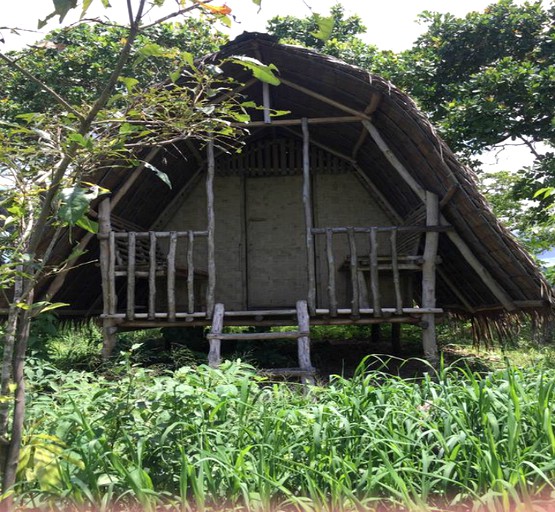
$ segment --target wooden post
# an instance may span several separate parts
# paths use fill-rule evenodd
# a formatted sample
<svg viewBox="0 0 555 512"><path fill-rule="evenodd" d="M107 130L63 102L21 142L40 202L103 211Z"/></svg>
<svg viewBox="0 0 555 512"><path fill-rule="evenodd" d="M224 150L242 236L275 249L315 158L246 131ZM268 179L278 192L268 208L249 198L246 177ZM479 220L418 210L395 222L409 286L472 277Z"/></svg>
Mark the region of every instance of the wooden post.
<svg viewBox="0 0 555 512"><path fill-rule="evenodd" d="M316 306L315 262L314 257L314 242L312 230L313 225L310 165L310 146L308 124L307 118L302 118L303 147L303 201L305 217L306 237L307 262L308 278L308 307L310 314L315 314Z"/></svg>
<svg viewBox="0 0 555 512"><path fill-rule="evenodd" d="M347 230L350 253L350 268L352 291L352 299L351 304L352 316L356 317L359 316L360 305L359 298L360 300L358 271L358 257L354 230L352 227Z"/></svg>
<svg viewBox="0 0 555 512"><path fill-rule="evenodd" d="M105 360L109 358L117 342L116 330L113 319L106 318L112 311L112 303L115 298L111 295L112 288L110 274L111 263L115 257L115 253L111 253L110 241L111 225L110 217L111 213L111 208L110 199L106 198L99 203L98 211L99 231L100 257L101 280L103 297L103 312L105 316L103 320L103 336L102 359Z"/></svg>
<svg viewBox="0 0 555 512"><path fill-rule="evenodd" d="M298 339L298 351L299 367L303 370L312 372L313 370L310 355L310 340L309 336L300 336ZM307 302L303 300L299 300L296 304L299 332L304 333L308 333L310 330L309 315L308 313ZM302 377L303 384L314 384L314 378L311 373Z"/></svg>
<svg viewBox="0 0 555 512"><path fill-rule="evenodd" d="M328 265L328 296L330 316L335 317L337 316L337 297L336 292L335 271L336 273L335 264L335 259L333 249L333 231L330 229L326 229L326 253Z"/></svg>
<svg viewBox="0 0 555 512"><path fill-rule="evenodd" d="M221 338L214 337L209 340L210 348L208 356L208 362L211 367L218 367L221 361ZM219 303L215 305L211 333L213 335L221 335L223 328L224 314L225 312L223 304Z"/></svg>
<svg viewBox="0 0 555 512"><path fill-rule="evenodd" d="M176 292L175 285L176 263L177 237L177 233L173 230L170 234L169 246L167 258L167 290L168 312L168 320L171 322L175 321L176 315Z"/></svg>
<svg viewBox="0 0 555 512"><path fill-rule="evenodd" d="M439 232L427 231L425 239L425 246L423 255L422 280L422 308L434 308L436 304L436 263ZM422 335L424 355L432 364L437 363L438 355L435 326L435 317L433 313L427 313L422 316L422 320L425 325ZM428 191L426 193L426 226L434 226L438 225L439 219L439 205L438 196Z"/></svg>
<svg viewBox="0 0 555 512"><path fill-rule="evenodd" d="M136 232L128 232L128 251L127 274L127 320L134 320L135 308L135 270L136 248Z"/></svg>
<svg viewBox="0 0 555 512"><path fill-rule="evenodd" d="M401 315L403 311L402 297L400 285L400 276L398 264L397 237L397 229L394 229L391 233L390 243L391 245L391 253L392 265L393 279L396 301L396 314Z"/></svg>
<svg viewBox="0 0 555 512"><path fill-rule="evenodd" d="M155 318L156 308L156 274L157 260L156 256L157 246L156 233L150 230L149 235L149 270L148 281L149 283L148 287L149 291L148 306L148 318L152 320Z"/></svg>
<svg viewBox="0 0 555 512"><path fill-rule="evenodd" d="M114 231L110 231L109 236L109 255L108 276L109 296L110 294L109 305L109 315L115 315L117 310L117 297L115 279L115 271L116 249L115 236Z"/></svg>
<svg viewBox="0 0 555 512"><path fill-rule="evenodd" d="M207 228L208 234L207 238L208 260L208 275L206 315L209 320L213 314L215 299L216 271L215 258L215 226L214 203L214 180L215 168L214 145L213 138L208 142L207 153L208 160L207 165L206 192L207 194Z"/></svg>
<svg viewBox="0 0 555 512"><path fill-rule="evenodd" d="M375 227L372 227L369 235L370 251L369 264L370 262L370 273L371 287L373 302L374 316L378 317L382 315L379 282L378 253L378 247L377 232Z"/></svg>
<svg viewBox="0 0 555 512"><path fill-rule="evenodd" d="M194 260L193 256L194 244L194 233L191 229L188 233L187 262L187 281L188 303L188 313L194 313L194 306L195 308L194 299Z"/></svg>
<svg viewBox="0 0 555 512"><path fill-rule="evenodd" d="M270 101L270 91L268 82L263 82L262 85L263 101L263 105L264 123L268 124L271 123L270 108L271 108Z"/></svg>

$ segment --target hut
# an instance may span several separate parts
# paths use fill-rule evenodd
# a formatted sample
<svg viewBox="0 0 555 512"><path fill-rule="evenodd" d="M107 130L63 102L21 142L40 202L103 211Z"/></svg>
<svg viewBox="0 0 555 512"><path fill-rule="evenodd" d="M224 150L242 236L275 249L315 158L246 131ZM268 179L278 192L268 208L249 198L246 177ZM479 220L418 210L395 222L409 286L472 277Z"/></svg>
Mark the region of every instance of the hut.
<svg viewBox="0 0 555 512"><path fill-rule="evenodd" d="M276 333L221 333L227 325L298 325L298 329L278 336L299 340L299 368L286 371L310 375L309 326L315 324L393 324L395 334L402 322L420 325L426 357L436 358L435 324L438 318L448 314L472 320L479 336L503 327L508 319L528 314L536 319L551 314L554 294L532 259L496 218L478 190L471 170L460 163L409 97L384 79L309 49L281 44L266 34L249 33L241 36L202 62L216 62L229 55L250 56L277 67L281 84L272 86L254 79L243 67L229 64L224 70L242 84L240 94L264 108L253 112L241 153L219 151L212 145L178 141L173 149L151 148L145 160L164 170L173 184L171 190L151 173L138 168L130 173L114 168L97 177L99 184L111 190L111 196L97 205L100 230L98 236L84 235L79 247L87 252L73 269L44 285L43 294L71 305L59 311L62 316L102 318L106 356L112 350L118 330L167 326L210 326L210 363L218 365L220 342L241 337L272 339ZM273 119L271 109L286 110L289 114ZM62 254L68 245L55 249Z"/></svg>

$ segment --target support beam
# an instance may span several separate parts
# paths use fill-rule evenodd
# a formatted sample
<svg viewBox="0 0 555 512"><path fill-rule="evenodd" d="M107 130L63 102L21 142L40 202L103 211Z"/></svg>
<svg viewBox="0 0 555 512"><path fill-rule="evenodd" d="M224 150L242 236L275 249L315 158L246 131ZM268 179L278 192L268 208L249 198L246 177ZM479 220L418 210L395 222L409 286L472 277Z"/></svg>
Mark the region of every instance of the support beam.
<svg viewBox="0 0 555 512"><path fill-rule="evenodd" d="M308 308L311 314L315 314L316 304L315 262L314 241L312 230L313 226L312 197L310 166L310 145L308 125L306 118L304 118L302 126L303 136L303 200L305 219L306 243L307 259L308 281Z"/></svg>
<svg viewBox="0 0 555 512"><path fill-rule="evenodd" d="M435 308L436 304L436 259L437 255L439 232L427 231L425 237L425 246L423 255L424 261L422 269L422 308ZM422 335L424 355L432 364L436 364L438 359L438 354L435 325L435 315L426 313L422 317L423 323L427 325L423 330ZM438 196L430 192L426 192L426 226L433 226L437 225L439 221L439 203Z"/></svg>
<svg viewBox="0 0 555 512"><path fill-rule="evenodd" d="M207 308L207 318L211 318L213 313L215 298L216 272L215 257L215 226L214 203L214 180L215 168L214 145L213 138L208 142L207 151L207 171L206 184L207 206L207 224L208 237L207 235L208 263Z"/></svg>
<svg viewBox="0 0 555 512"><path fill-rule="evenodd" d="M466 243L456 231L450 230L447 235L451 241L458 249L467 262L480 277L484 283L492 293L503 305L507 311L515 311L517 308L509 295L497 282L490 273L480 262ZM362 121L367 130L374 141L382 151L384 155L415 194L425 203L426 201L426 190L419 184L415 180L410 173L398 159L389 147L375 126L368 121ZM444 216L440 214L439 221L442 225L447 225L448 223Z"/></svg>
<svg viewBox="0 0 555 512"><path fill-rule="evenodd" d="M371 117L357 110L347 106L328 97L318 93L312 90L299 85L286 79L281 76L280 80L282 84L292 88L307 95L316 99L354 116L360 119L370 121Z"/></svg>
<svg viewBox="0 0 555 512"><path fill-rule="evenodd" d="M310 337L306 335L298 337L298 356L300 369L307 372L302 378L303 384L314 384L314 379L311 372L314 370L312 366L310 355ZM299 300L296 305L299 333L310 333L310 321L306 301Z"/></svg>

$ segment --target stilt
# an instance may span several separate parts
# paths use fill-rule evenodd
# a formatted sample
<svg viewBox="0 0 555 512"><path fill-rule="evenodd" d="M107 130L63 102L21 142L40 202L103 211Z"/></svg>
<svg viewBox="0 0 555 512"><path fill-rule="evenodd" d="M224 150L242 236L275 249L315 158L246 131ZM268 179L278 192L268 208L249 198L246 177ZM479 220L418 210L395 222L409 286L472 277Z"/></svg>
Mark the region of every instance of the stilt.
<svg viewBox="0 0 555 512"><path fill-rule="evenodd" d="M310 330L307 302L302 300L297 302L296 306L297 312L299 331L298 346L298 356L300 369L309 372L305 375L300 377L303 384L314 384L313 369L310 356L310 338L308 334Z"/></svg>
<svg viewBox="0 0 555 512"><path fill-rule="evenodd" d="M221 361L221 344L224 316L224 305L220 303L215 305L211 333L209 337L210 348L208 356L208 362L211 367L218 367Z"/></svg>
<svg viewBox="0 0 555 512"><path fill-rule="evenodd" d="M107 361L110 357L116 345L117 341L117 327L116 322L112 319L103 319L103 325L102 329L103 337L103 346L101 352L101 356L103 361Z"/></svg>

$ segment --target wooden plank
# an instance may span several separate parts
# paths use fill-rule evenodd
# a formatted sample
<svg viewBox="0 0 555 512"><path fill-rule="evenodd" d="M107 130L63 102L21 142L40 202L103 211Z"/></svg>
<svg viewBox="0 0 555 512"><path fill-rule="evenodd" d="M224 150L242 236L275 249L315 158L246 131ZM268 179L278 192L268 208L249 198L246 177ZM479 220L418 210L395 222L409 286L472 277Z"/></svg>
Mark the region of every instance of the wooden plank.
<svg viewBox="0 0 555 512"><path fill-rule="evenodd" d="M281 376L298 377L309 376L313 376L315 372L314 368L309 369L295 368L274 368L270 369L266 369L260 370L261 375Z"/></svg>
<svg viewBox="0 0 555 512"><path fill-rule="evenodd" d="M302 191L305 219L306 243L307 259L308 281L308 308L312 315L316 308L316 296L315 261L314 242L312 230L313 226L313 218L312 199L310 165L310 146L308 124L306 118L303 118L302 130L303 132L303 193Z"/></svg>
<svg viewBox="0 0 555 512"><path fill-rule="evenodd" d="M108 270L109 288L109 314L113 316L116 312L117 304L117 298L115 282L115 263L116 247L114 233L113 231L110 231L109 236L109 254L110 254Z"/></svg>
<svg viewBox="0 0 555 512"><path fill-rule="evenodd" d="M135 232L128 232L127 276L127 320L134 320L135 306L135 267L136 245Z"/></svg>
<svg viewBox="0 0 555 512"><path fill-rule="evenodd" d="M337 316L337 306L336 279L335 259L333 245L333 232L327 228L326 233L326 252L328 268L328 298L330 313L332 317Z"/></svg>
<svg viewBox="0 0 555 512"><path fill-rule="evenodd" d="M310 339L308 335L306 336L302 336L298 338L298 353L299 367L303 370L308 371L312 371L313 369L310 356ZM310 323L307 302L303 300L299 300L296 305L299 333L309 333L310 329ZM307 376L302 379L303 384L314 384L314 378L311 376Z"/></svg>
<svg viewBox="0 0 555 512"><path fill-rule="evenodd" d="M421 307L417 308L403 308L402 313L408 315L423 315L427 313L441 314L445 311L441 308L428 308ZM389 316L397 312L395 308L390 308L382 307L382 314L385 316ZM374 315L374 308L360 308L358 313L365 315ZM339 308L337 311L338 315L352 315L352 309L346 308ZM319 308L315 311L317 315L329 315L329 309L323 308ZM391 322L395 319L389 318L386 322Z"/></svg>
<svg viewBox="0 0 555 512"><path fill-rule="evenodd" d="M235 340L251 340L255 341L262 340L296 339L305 336L309 336L309 332L288 331L286 332L259 332L255 333L251 332L222 334L221 333L213 334L211 333L207 335L207 339L219 339L223 341L228 340L234 341Z"/></svg>
<svg viewBox="0 0 555 512"><path fill-rule="evenodd" d="M215 256L215 226L214 203L214 178L215 168L214 145L213 139L208 141L207 150L207 156L208 160L207 167L206 187L207 203L207 227L208 235L207 239L208 273L208 283L207 287L206 308L207 318L211 318L213 312L215 300L216 271Z"/></svg>
<svg viewBox="0 0 555 512"><path fill-rule="evenodd" d="M360 308L359 295L358 264L358 258L356 244L355 233L353 228L348 228L347 230L350 255L350 273L352 288L352 316L358 316Z"/></svg>
<svg viewBox="0 0 555 512"><path fill-rule="evenodd" d="M423 256L424 261L422 269L422 308L434 308L436 304L436 260L439 234L435 232L427 232L426 234L424 251ZM438 359L438 352L435 328L435 314L424 314L422 320L428 325L423 330L422 335L424 355L428 360L435 364ZM438 196L430 192L426 192L426 225L436 225L439 220L439 203Z"/></svg>
<svg viewBox="0 0 555 512"><path fill-rule="evenodd" d="M155 232L149 232L149 259L148 282L148 288L149 292L148 301L148 319L155 319L156 305L156 280L157 254L157 240Z"/></svg>
<svg viewBox="0 0 555 512"><path fill-rule="evenodd" d="M373 301L374 316L381 316L381 300L379 284L378 250L378 246L377 233L376 229L372 229L369 236L370 250L370 273L371 289Z"/></svg>
<svg viewBox="0 0 555 512"><path fill-rule="evenodd" d="M402 314L403 303L402 298L400 283L400 278L398 257L397 248L397 230L393 230L390 236L391 256L393 279L396 303L396 314Z"/></svg>
<svg viewBox="0 0 555 512"><path fill-rule="evenodd" d="M217 303L214 307L212 323L211 334L214 335L222 334L225 309L223 304ZM210 347L208 357L208 362L211 367L218 367L221 361L221 340L216 337L209 340Z"/></svg>
<svg viewBox="0 0 555 512"><path fill-rule="evenodd" d="M192 230L188 232L187 259L187 283L188 305L188 313L193 313L195 308L194 285L194 234Z"/></svg>
<svg viewBox="0 0 555 512"><path fill-rule="evenodd" d="M174 230L170 235L170 240L167 257L167 291L168 313L168 321L174 321L176 317L176 298L175 279L176 261L177 239L177 234Z"/></svg>

